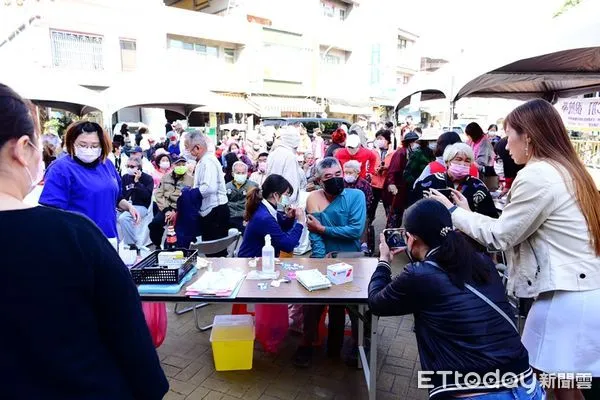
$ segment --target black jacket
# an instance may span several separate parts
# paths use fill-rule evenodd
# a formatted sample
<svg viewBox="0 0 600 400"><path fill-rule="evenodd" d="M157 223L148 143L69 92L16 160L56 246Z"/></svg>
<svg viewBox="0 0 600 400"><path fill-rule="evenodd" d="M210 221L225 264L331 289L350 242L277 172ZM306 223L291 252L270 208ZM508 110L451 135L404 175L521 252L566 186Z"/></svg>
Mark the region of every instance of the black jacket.
<svg viewBox="0 0 600 400"><path fill-rule="evenodd" d="M137 184L134 180L134 176L127 174L122 177L122 197L126 200L131 201L134 206L141 206L149 208L152 200L152 195L154 187L153 178L149 175L143 172Z"/></svg>
<svg viewBox="0 0 600 400"><path fill-rule="evenodd" d="M465 196L469 204L470 209L474 212L488 216L492 218L498 218L499 214L496 208L492 197L489 191L483 182L476 178L469 176L461 183L457 189ZM423 198L423 190L438 189L455 188L447 173L437 173L429 176L417 183L414 189L414 202Z"/></svg>
<svg viewBox="0 0 600 400"><path fill-rule="evenodd" d="M380 261L369 283L369 306L373 314L381 316L392 316L414 314L416 335L422 371L439 371L478 372L482 375L497 369L502 373L531 374L527 351L522 344L518 333L501 315L488 304L467 289L461 289L453 284L444 270L428 263L421 262L409 264L401 274L392 280L390 266L387 262ZM482 262L486 263L490 270L491 281L486 286L468 282L487 297L509 316L514 315L507 300L504 287L490 260L482 257ZM458 382L453 379L454 375L449 375L444 386L441 375L432 374L427 376L434 387L429 391L432 399L441 398L448 394L466 393L470 390L452 391Z"/></svg>

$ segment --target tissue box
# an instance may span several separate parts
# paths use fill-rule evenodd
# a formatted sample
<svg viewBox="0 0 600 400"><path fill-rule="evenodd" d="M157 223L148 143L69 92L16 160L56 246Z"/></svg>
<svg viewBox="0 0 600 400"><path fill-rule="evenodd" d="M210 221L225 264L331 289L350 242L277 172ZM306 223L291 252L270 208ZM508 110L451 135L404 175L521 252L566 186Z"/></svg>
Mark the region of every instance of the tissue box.
<svg viewBox="0 0 600 400"><path fill-rule="evenodd" d="M353 281L353 268L351 265L344 263L336 263L338 264L329 265L327 268L327 277L332 283L337 285L342 284Z"/></svg>

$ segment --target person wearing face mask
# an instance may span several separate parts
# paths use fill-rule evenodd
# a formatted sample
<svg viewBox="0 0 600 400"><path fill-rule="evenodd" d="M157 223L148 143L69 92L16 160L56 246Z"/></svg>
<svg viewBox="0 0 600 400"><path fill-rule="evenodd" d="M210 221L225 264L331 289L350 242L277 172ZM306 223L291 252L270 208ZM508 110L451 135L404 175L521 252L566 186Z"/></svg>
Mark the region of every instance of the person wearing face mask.
<svg viewBox="0 0 600 400"><path fill-rule="evenodd" d="M199 211L200 217L198 230L204 241L208 241L220 239L228 236L230 212L227 204L228 200L226 190L226 185L221 165L214 154L208 151L208 147L209 139L201 131L195 130L186 133L186 140L184 144L186 153L197 160L194 179L194 188L198 188L202 197L202 204ZM207 255L213 257L227 257L227 249L215 254Z"/></svg>
<svg viewBox="0 0 600 400"><path fill-rule="evenodd" d="M281 251L292 254L294 248L299 244L305 222L305 215L302 208L287 207L290 201L290 197L294 190L289 182L282 176L274 174L267 177L262 187L251 188L248 192L244 216L244 220L247 224L238 254L239 257L260 257L265 243L265 235L271 235L271 243L275 250L275 256L279 257ZM285 212L276 211L279 208L284 208Z"/></svg>
<svg viewBox="0 0 600 400"><path fill-rule="evenodd" d="M362 147L359 135L355 134L351 134L347 136L346 144L346 148L341 149L337 152L335 157L339 160L342 166L347 162L351 160L357 160L361 165L359 177L370 180L375 173L376 161L376 155L371 151L363 147Z"/></svg>
<svg viewBox="0 0 600 400"><path fill-rule="evenodd" d="M268 157L268 153L264 152L259 154L257 161L256 171L252 173L249 179L254 182L259 186L262 186L266 178L267 161Z"/></svg>
<svg viewBox="0 0 600 400"><path fill-rule="evenodd" d="M364 194L358 189L345 189L342 167L337 159L332 157L326 157L317 164L316 175L320 182L323 189L311 192L307 201L307 226L310 232L310 238L312 249L311 258L324 258L329 252L359 252L361 248L361 238L366 228L366 203ZM297 350L294 359L295 365L299 367L307 367L311 364L313 345L318 335L318 325L323 311L324 305L303 306L304 319L302 344ZM329 305L329 330L327 354L334 359L339 358L342 350L345 321L345 305ZM352 312L351 317L353 321L353 337L356 341L357 327Z"/></svg>
<svg viewBox="0 0 600 400"><path fill-rule="evenodd" d="M180 155L180 145L177 132L173 131L172 131L167 134L168 141L168 145L167 150L171 155L175 157Z"/></svg>
<svg viewBox="0 0 600 400"><path fill-rule="evenodd" d="M502 139L498 135L498 126L495 124L491 124L488 128L487 135L489 140L491 144L495 147L498 142Z"/></svg>
<svg viewBox="0 0 600 400"><path fill-rule="evenodd" d="M130 157L127 164L127 174L122 177L122 195L123 199L129 202L136 210L142 220L147 214L152 201L152 195L154 186L152 177L141 170L141 159L134 157ZM118 222L123 233L122 242L131 248L137 248L143 246L142 239L139 237L143 227L134 220L130 213L125 212L118 216Z"/></svg>
<svg viewBox="0 0 600 400"><path fill-rule="evenodd" d="M290 198L291 204L297 204L299 192L306 189L306 179L303 169L298 165L296 150L299 145L300 139L300 134L297 127L291 126L286 126L281 133L281 144L274 149L269 155L267 162L267 176L274 174L283 176L295 189Z"/></svg>
<svg viewBox="0 0 600 400"><path fill-rule="evenodd" d="M422 144L418 139L416 142L411 143L408 149L408 160L403 175L409 190L413 187L416 180L430 162L435 160L435 157L432 151L427 146Z"/></svg>
<svg viewBox="0 0 600 400"><path fill-rule="evenodd" d="M521 340L529 352L532 367L549 375L568 370L589 372L596 382L600 376L600 315L597 311L600 305L600 194L588 170L577 154L560 114L552 104L542 99L535 99L525 103L514 109L504 120L504 128L508 138L506 147L516 164L525 166L517 174L507 198L507 203L497 220L469 211L467 200L458 192L454 192L453 202L435 192L433 197L449 209L455 227L480 243L504 251L507 257L509 273L507 287L509 292L520 298L535 299L526 320ZM584 391L572 385L553 389L556 400L581 399ZM586 398L600 398L596 395L585 393Z"/></svg>
<svg viewBox="0 0 600 400"><path fill-rule="evenodd" d="M414 191L416 201L417 201L428 195L428 190L433 189L446 189L450 188L460 191L468 201L470 209L477 213L486 215L492 218L498 218L499 215L490 192L480 179L470 176L474 156L471 147L465 143L456 143L447 147L444 152L443 158L447 168L445 173L438 173L429 176L416 185Z"/></svg>
<svg viewBox="0 0 600 400"><path fill-rule="evenodd" d="M130 153L130 158L136 158L140 160L142 164L142 171L150 175L154 167L152 164L149 160L145 158L145 153L142 149L142 148L138 146L134 148L133 148L131 152ZM127 172L126 170L125 173Z"/></svg>
<svg viewBox="0 0 600 400"><path fill-rule="evenodd" d="M374 221L378 205L381 200L387 217L391 201L391 197L385 189L385 184L392 159L395 152L391 148L392 131L385 129L381 129L376 134L375 148L373 151L375 155L375 173L372 177L371 184L374 199L368 213L369 221Z"/></svg>
<svg viewBox="0 0 600 400"><path fill-rule="evenodd" d="M390 204L390 212L388 213L387 228L400 228L402 221L402 216L404 211L407 206L409 192L409 188L405 180L404 175L410 153L411 146L418 140L418 135L414 132L408 132L403 137L401 142L402 146L396 150L390 162L387 178L384 185L391 197Z"/></svg>
<svg viewBox="0 0 600 400"><path fill-rule="evenodd" d="M252 162L241 150L239 145L235 142L230 144L227 152L223 158L222 156L223 164L226 174L226 182L230 182L232 178L231 173L231 167L237 160L244 162L248 166L248 170L252 173L253 167Z"/></svg>
<svg viewBox="0 0 600 400"><path fill-rule="evenodd" d="M315 158L312 153L308 152L304 154L303 159L303 163L302 167L305 173L305 176L307 180L307 183L311 183L314 179L315 162Z"/></svg>
<svg viewBox="0 0 600 400"><path fill-rule="evenodd" d="M477 163L480 177L486 185L491 191L495 191L498 187L498 178L493 168L495 156L492 144L480 126L480 125L475 122L471 122L465 128L465 132L469 139L468 142L472 148L475 156L475 162Z"/></svg>
<svg viewBox="0 0 600 400"><path fill-rule="evenodd" d="M455 398L490 400L509 399L543 400L545 393L529 364L529 353L523 345L513 318L514 313L506 295L506 291L491 259L475 250L459 231L454 231L450 211L434 200L425 198L406 210L403 223L405 230L401 233L407 245L405 249L389 249L383 233L380 238L380 260L369 284L368 294L369 308L373 314L380 316L414 315L416 336L422 371L431 371L429 397L433 400ZM392 278L392 262L394 255L406 250L410 262L400 274ZM483 384L469 384L467 378L475 374ZM461 374L442 374L437 371L454 371Z"/></svg>
<svg viewBox="0 0 600 400"><path fill-rule="evenodd" d="M26 205L24 199L45 174L35 107L8 87L0 83L0 217L3 273L2 280L6 290L0 291L0 300L5 306L0 314L3 321L12 328L0 331L0 340L7 345L2 349L2 397L17 400L46 398L61 399L76 397L83 400L101 399L162 399L169 387L148 331L137 290L126 267L101 230L89 219L80 214L49 207ZM46 310L33 318L15 304L43 304ZM39 326L53 327L47 334L39 335ZM115 198L110 201L115 209Z"/></svg>
<svg viewBox="0 0 600 400"><path fill-rule="evenodd" d="M300 142L298 148L298 153L302 155L312 151L312 143L307 131L303 124L299 123L297 127L298 127L300 134Z"/></svg>
<svg viewBox="0 0 600 400"><path fill-rule="evenodd" d="M158 188L163 176L171 172L171 159L168 153L164 149L160 149L156 151L152 169L151 174L154 184L154 189Z"/></svg>
<svg viewBox="0 0 600 400"><path fill-rule="evenodd" d="M360 190L365 196L367 213L371 208L373 204L374 200L373 190L370 184L364 179L359 176L360 170L360 163L355 160L351 160L344 164L343 168L344 176L344 188L356 189Z"/></svg>
<svg viewBox="0 0 600 400"><path fill-rule="evenodd" d="M244 233L244 211L246 207L246 203L247 195L252 188L259 186L254 182L248 179L248 169L246 164L240 161L236 161L233 165L233 180L226 185L226 188L228 200L228 205L230 213L230 227L238 229L239 232Z"/></svg>
<svg viewBox="0 0 600 400"><path fill-rule="evenodd" d="M44 188L39 200L40 204L65 210L79 212L87 216L96 223L116 248L117 242L117 206L120 210L129 212L136 223L140 222L140 217L136 209L128 202L122 198L122 190L121 179L112 162L106 159L110 152L110 139L100 125L94 122L78 121L69 126L65 135L65 143L70 157L65 157L53 163L46 175Z"/></svg>
<svg viewBox="0 0 600 400"><path fill-rule="evenodd" d="M177 202L184 188L193 186L194 180L188 168L186 158L180 157L173 162L174 167L172 172L164 175L154 195L156 207L158 208L151 223L149 224L150 238L152 242L157 248L161 248L165 224L169 225L175 222L177 210Z"/></svg>

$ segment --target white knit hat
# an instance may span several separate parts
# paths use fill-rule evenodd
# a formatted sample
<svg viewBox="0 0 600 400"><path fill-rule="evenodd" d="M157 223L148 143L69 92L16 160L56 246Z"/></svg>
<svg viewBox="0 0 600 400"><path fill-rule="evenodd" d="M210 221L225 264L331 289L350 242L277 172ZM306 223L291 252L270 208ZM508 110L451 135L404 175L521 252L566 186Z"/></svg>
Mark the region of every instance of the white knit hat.
<svg viewBox="0 0 600 400"><path fill-rule="evenodd" d="M299 129L293 126L287 126L281 133L281 140L282 144L293 149L298 149L300 142L300 136Z"/></svg>

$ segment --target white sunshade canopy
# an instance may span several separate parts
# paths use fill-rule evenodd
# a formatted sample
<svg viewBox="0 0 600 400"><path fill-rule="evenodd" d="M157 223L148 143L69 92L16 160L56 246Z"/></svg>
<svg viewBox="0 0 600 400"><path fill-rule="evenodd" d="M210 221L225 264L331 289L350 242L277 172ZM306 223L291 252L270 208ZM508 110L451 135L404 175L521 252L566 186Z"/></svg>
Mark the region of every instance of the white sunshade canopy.
<svg viewBox="0 0 600 400"><path fill-rule="evenodd" d="M211 99L214 95L204 85L200 83L201 79L193 79L186 75L156 71L151 73L135 74L123 78L101 93L106 105L106 111L113 113L124 108L135 107L162 108L179 113L187 117L194 109L211 103Z"/></svg>
<svg viewBox="0 0 600 400"><path fill-rule="evenodd" d="M69 111L81 116L93 111L101 111L104 103L102 98L98 92L85 88L74 83L63 74L55 71L39 70L31 71L20 69L0 69L0 82L10 87L22 97L30 100L35 104L46 107L50 107Z"/></svg>
<svg viewBox="0 0 600 400"><path fill-rule="evenodd" d="M421 101L444 98L454 102L464 97L493 97L525 100L533 98L543 98L552 101L559 97L568 97L600 89L600 31L596 17L600 14L600 2L587 1L551 21L543 28L528 32L508 33L501 43L492 43L484 49L478 49L428 75L418 75L399 96L397 110L408 105L413 94L421 93Z"/></svg>

